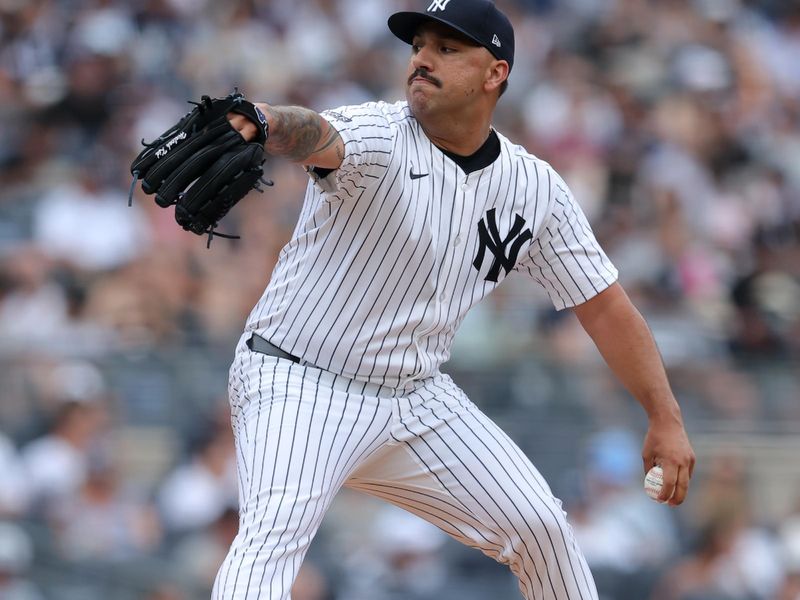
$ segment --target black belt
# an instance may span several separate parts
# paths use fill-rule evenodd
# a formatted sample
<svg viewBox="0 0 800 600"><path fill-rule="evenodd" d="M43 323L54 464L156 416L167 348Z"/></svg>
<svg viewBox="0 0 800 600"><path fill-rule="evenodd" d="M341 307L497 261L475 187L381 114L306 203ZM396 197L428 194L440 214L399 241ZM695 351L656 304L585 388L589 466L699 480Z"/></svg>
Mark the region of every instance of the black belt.
<svg viewBox="0 0 800 600"><path fill-rule="evenodd" d="M301 359L282 350L267 340L257 334L253 334L246 342L247 347L252 351L279 358L286 359L299 364Z"/></svg>

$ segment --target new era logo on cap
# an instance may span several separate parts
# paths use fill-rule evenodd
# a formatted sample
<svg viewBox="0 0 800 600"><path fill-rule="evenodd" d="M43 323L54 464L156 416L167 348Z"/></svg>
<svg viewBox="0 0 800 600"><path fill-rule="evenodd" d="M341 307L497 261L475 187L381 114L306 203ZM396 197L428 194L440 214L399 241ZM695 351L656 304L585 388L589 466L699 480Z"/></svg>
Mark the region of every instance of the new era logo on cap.
<svg viewBox="0 0 800 600"><path fill-rule="evenodd" d="M492 44L493 44L499 48L500 46L501 48L501 43L497 35L495 34L494 33L492 40Z"/></svg>

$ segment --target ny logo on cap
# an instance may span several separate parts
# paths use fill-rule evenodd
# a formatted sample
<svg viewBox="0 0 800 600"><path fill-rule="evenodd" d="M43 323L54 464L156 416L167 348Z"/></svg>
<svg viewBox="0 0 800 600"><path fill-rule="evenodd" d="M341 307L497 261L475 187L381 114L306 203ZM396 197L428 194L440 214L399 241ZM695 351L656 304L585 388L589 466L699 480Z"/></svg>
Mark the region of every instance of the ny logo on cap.
<svg viewBox="0 0 800 600"><path fill-rule="evenodd" d="M427 12L435 12L439 10L445 10L447 5L451 0L433 0L427 9Z"/></svg>

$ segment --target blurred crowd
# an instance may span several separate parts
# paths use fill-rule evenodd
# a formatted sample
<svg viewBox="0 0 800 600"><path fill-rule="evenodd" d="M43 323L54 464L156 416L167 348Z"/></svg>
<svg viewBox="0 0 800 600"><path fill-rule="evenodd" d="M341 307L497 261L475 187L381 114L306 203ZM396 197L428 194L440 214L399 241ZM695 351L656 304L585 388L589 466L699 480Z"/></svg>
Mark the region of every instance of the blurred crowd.
<svg viewBox="0 0 800 600"><path fill-rule="evenodd" d="M167 600L206 597L217 567L237 529L235 463L225 395L227 365L247 314L263 290L280 249L292 232L307 178L300 168L274 159L266 165L276 187L247 197L219 228L242 239L207 241L178 229L172 214L135 189L129 206L130 162L140 149L190 108L186 100L241 89L250 99L322 109L377 99L400 100L408 48L388 33L385 19L392 11L427 3L409 0L145 0L0 0L0 598L143 598ZM794 0L497 0L515 24L517 46L514 72L496 115L496 129L554 166L571 186L627 289L652 326L692 431L761 431L767 423L787 434L800 431L800 4ZM690 506L678 516L641 494L638 409L610 380L573 317L552 311L544 294L522 280L506 285L468 316L457 339L451 366L479 406L519 429L511 432L561 494L605 600L798 600L800 596L800 487L795 486L769 519L754 505L748 456L727 456L702 468ZM510 575L493 570L422 522L347 493L325 527L295 588L294 600L516 598ZM575 473L559 468L567 455Z"/></svg>

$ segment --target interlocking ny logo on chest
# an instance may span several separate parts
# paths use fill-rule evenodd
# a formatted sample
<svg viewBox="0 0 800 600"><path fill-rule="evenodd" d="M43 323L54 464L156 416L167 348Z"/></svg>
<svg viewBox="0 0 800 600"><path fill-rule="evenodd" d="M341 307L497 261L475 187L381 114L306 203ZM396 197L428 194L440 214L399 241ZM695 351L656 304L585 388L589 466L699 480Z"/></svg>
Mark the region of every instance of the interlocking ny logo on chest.
<svg viewBox="0 0 800 600"><path fill-rule="evenodd" d="M485 278L486 281L497 282L501 269L505 269L506 276L515 266L522 247L526 242L532 239L533 235L530 229L522 230L526 223L526 219L515 213L515 220L508 234L503 238L499 232L496 217L496 208L487 211L486 216L478 222L479 247L473 265L479 272L483 265L487 250L493 255L494 259Z"/></svg>

